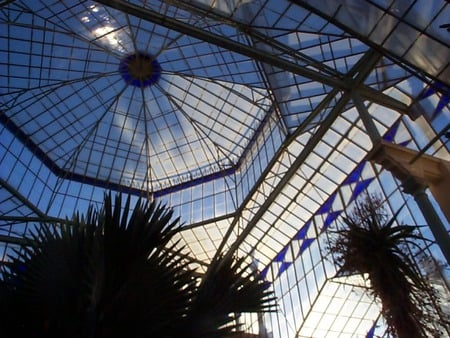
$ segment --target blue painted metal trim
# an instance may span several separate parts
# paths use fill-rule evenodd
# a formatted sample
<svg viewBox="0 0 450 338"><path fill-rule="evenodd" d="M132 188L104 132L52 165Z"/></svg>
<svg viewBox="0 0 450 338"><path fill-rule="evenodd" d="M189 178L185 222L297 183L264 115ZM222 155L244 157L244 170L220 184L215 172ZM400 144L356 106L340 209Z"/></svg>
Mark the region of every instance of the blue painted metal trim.
<svg viewBox="0 0 450 338"><path fill-rule="evenodd" d="M125 82L131 85L141 88L153 85L153 84L157 83L161 75L162 70L160 65L158 61L154 57L146 53L141 52L129 55L122 59L119 66L119 71L121 75ZM147 78L142 80L134 77L129 71L129 63L137 59L139 58L151 63L152 67L151 75Z"/></svg>
<svg viewBox="0 0 450 338"><path fill-rule="evenodd" d="M106 189L114 190L137 196L142 196L147 194L147 191L140 189L122 185L117 183L113 183L86 176L68 171L59 167L37 144L32 141L31 137L23 132L12 120L8 118L4 112L0 110L0 123L20 141L35 156L56 176L61 178L68 179L81 183L87 184ZM201 177L153 192L154 197L159 197L194 186L214 180L218 178L229 176L235 173L235 166L227 169Z"/></svg>

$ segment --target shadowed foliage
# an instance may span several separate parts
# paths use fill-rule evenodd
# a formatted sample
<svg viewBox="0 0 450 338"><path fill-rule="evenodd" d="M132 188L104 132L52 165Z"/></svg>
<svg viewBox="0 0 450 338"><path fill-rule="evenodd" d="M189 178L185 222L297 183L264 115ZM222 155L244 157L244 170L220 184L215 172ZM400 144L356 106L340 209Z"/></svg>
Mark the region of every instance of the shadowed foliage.
<svg viewBox="0 0 450 338"><path fill-rule="evenodd" d="M360 200L350 214L344 217L344 225L331 235L330 245L329 249L336 261L342 275L360 274L367 277L370 283L370 291L373 296L380 300L382 305L382 313L388 326L388 330L391 334L400 338L442 337L441 331L446 324L448 331L448 321L443 321L444 316L439 306L435 292L428 280L423 276L407 247L420 250L418 243L423 243L423 239L418 233L416 227L405 225L397 225L396 220L398 212L391 219L383 204L381 198L375 195L366 195L364 199Z"/></svg>
<svg viewBox="0 0 450 338"><path fill-rule="evenodd" d="M105 195L104 204L100 211L90 208L84 216L78 214L63 224L42 224L27 240L27 244L17 251L10 264L3 266L0 291L0 331L2 337L68 338L109 337L133 337L198 338L228 337L241 330L235 318L239 313L270 311L274 305L274 300L265 282L242 259L222 258L211 264L206 274L202 275L192 269L190 262L186 260L186 252L171 241L174 235L181 230L178 219L172 219L173 211L154 202L144 202L140 200L131 209L129 197L123 205L121 195L116 196L113 204L111 195Z"/></svg>

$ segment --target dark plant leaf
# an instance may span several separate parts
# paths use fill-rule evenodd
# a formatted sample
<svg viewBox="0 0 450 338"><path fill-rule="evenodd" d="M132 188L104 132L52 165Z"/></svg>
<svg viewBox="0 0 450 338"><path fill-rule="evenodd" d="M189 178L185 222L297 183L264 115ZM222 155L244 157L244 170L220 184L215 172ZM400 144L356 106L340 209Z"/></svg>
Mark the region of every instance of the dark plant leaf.
<svg viewBox="0 0 450 338"><path fill-rule="evenodd" d="M269 311L273 303L273 298L259 275L240 259L229 258L212 264L207 274L200 276L191 267L184 249L173 243L173 235L180 231L179 218L173 219L173 211L157 203L139 200L132 209L130 197L123 203L120 194L113 200L109 193L105 198L103 206L99 211L91 207L83 214L75 213L72 219L60 224L41 224L26 240L26 244L17 251L8 267L2 267L0 283L0 301L4 304L0 311L0 329L3 337L87 338L94 337L155 337L176 338L182 337L201 338L225 337L240 330L234 319L238 313Z"/></svg>
<svg viewBox="0 0 450 338"><path fill-rule="evenodd" d="M438 306L429 306L437 304L434 290L421 273L409 251L405 250L407 244L412 248L419 248L418 243L424 240L416 231L415 227L396 224L400 209L390 219L380 198L374 195L368 195L362 200L357 202L355 208L350 215L343 218L345 226L333 232L329 250L339 264L339 275L355 274L367 274L371 285L370 292L382 301L382 312L387 322L389 331L401 338L422 337L437 334L439 325L448 325L448 321L444 324L437 323L445 317Z"/></svg>

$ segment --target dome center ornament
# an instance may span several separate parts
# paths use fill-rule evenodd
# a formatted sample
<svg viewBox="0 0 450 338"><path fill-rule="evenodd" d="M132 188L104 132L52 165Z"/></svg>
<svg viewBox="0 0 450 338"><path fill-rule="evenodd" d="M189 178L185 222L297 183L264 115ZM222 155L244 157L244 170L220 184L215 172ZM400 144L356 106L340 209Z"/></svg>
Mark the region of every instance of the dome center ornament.
<svg viewBox="0 0 450 338"><path fill-rule="evenodd" d="M119 71L123 79L129 84L141 88L153 85L159 80L161 73L161 67L158 61L151 55L146 53L139 52L134 54L129 55L122 59L119 66Z"/></svg>

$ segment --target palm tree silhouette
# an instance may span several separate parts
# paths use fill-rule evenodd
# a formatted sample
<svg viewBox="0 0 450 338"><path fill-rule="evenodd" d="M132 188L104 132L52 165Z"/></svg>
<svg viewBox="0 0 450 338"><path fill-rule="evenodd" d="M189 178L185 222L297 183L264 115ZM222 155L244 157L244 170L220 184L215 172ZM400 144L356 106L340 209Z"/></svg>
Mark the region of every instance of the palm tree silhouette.
<svg viewBox="0 0 450 338"><path fill-rule="evenodd" d="M242 332L235 318L241 313L272 311L274 299L258 272L252 271L242 258L224 258L210 265L207 274L198 274L186 258L186 250L170 243L174 236L182 229L179 218L172 219L173 211L154 202L138 201L132 210L129 197L122 208L122 197L117 195L113 206L111 195L107 194L100 212L90 206L85 216L77 214L71 219L60 224L43 224L27 240L27 244L17 251L10 265L2 267L2 275L0 287L0 329L3 337L83 337L158 337L173 338L178 337L197 338L230 337Z"/></svg>

